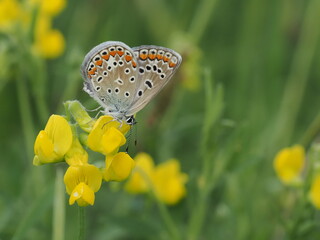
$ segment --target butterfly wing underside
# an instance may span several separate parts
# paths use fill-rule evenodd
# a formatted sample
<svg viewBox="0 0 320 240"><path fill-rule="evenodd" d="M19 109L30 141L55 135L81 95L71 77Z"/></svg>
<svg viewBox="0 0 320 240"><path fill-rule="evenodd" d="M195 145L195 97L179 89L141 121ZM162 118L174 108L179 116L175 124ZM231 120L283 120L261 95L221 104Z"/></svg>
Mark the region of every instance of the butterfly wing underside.
<svg viewBox="0 0 320 240"><path fill-rule="evenodd" d="M132 104L135 98L135 93L137 77L137 61L131 48L121 42L109 41L101 44L92 49L85 57L81 67L81 72L84 79L84 90L100 104L105 109L105 113L113 116L117 118L123 117Z"/></svg>
<svg viewBox="0 0 320 240"><path fill-rule="evenodd" d="M182 59L180 55L176 52L170 49L162 47L150 45L144 45L146 46L133 47L133 51L138 64L137 71L138 84L136 86L135 95L132 104L129 109L127 113L128 116L133 115L147 105L161 90L169 81L178 68L181 63Z"/></svg>

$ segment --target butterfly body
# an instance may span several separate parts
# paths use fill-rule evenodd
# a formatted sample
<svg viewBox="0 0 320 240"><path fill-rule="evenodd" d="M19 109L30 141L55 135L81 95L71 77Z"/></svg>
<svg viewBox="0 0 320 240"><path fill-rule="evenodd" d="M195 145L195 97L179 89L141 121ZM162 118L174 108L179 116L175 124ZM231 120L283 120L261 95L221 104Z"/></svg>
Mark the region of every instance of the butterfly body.
<svg viewBox="0 0 320 240"><path fill-rule="evenodd" d="M93 48L85 57L81 67L81 72L84 79L84 90L100 104L104 109L104 113L120 121L125 121L129 124L135 124L133 116L137 112L150 102L152 98L158 94L162 88L166 85L181 63L182 60L180 55L174 51L170 49L158 46L148 45L131 48L122 42L112 41L107 41Z"/></svg>

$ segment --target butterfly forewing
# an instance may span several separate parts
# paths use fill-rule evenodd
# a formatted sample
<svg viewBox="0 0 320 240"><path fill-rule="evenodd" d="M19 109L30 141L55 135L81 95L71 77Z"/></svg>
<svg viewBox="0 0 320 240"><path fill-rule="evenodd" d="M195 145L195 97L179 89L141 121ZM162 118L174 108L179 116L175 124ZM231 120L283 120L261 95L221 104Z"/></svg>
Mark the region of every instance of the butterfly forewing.
<svg viewBox="0 0 320 240"><path fill-rule="evenodd" d="M137 77L137 61L131 48L121 42L105 42L92 49L86 56L82 65L81 70L83 76L85 80L85 85L84 90L88 93L105 108L105 112L115 115L126 112L132 103L134 99Z"/></svg>
<svg viewBox="0 0 320 240"><path fill-rule="evenodd" d="M152 98L156 96L161 90L169 81L181 63L181 56L177 53L170 49L157 46L150 45L146 46L133 47L133 50L138 63L137 70L137 75L139 82L136 86L135 95L132 104L128 110L127 114L132 115L141 110L144 106L150 102Z"/></svg>

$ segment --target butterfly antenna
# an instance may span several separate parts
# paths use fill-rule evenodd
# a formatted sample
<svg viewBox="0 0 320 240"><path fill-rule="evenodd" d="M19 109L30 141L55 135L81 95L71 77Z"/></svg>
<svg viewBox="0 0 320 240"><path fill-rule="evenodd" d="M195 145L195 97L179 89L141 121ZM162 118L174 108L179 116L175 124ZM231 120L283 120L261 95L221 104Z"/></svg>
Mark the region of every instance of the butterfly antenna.
<svg viewBox="0 0 320 240"><path fill-rule="evenodd" d="M136 123L135 127L136 125L135 130L135 135L134 144L136 148L137 145L137 130L138 126Z"/></svg>
<svg viewBox="0 0 320 240"><path fill-rule="evenodd" d="M131 143L132 129L132 124L130 127L129 133L127 139L126 153L128 153L130 144Z"/></svg>

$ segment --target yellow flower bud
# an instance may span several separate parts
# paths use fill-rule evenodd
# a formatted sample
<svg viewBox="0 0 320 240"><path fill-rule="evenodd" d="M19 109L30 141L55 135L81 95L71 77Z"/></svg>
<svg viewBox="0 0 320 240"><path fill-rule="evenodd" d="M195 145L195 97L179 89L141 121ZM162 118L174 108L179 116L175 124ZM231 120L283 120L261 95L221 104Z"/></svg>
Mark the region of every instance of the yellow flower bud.
<svg viewBox="0 0 320 240"><path fill-rule="evenodd" d="M73 142L71 147L65 156L65 161L70 165L80 165L88 163L88 154L83 148L81 144L78 139L79 138L74 137Z"/></svg>
<svg viewBox="0 0 320 240"><path fill-rule="evenodd" d="M34 165L41 165L41 164L57 162L62 161L64 156L70 148L72 143L72 133L71 128L66 120L62 116L56 115L52 115L49 119L46 126L44 130L40 131L36 139L34 146L34 150L35 156L33 162Z"/></svg>
<svg viewBox="0 0 320 240"><path fill-rule="evenodd" d="M282 182L286 184L291 184L297 182L299 179L302 170L303 170L305 159L305 152L304 148L300 145L296 145L290 148L285 148L280 151L276 156L274 160L274 168L276 172L277 175Z"/></svg>
<svg viewBox="0 0 320 240"><path fill-rule="evenodd" d="M80 102L75 100L76 101L67 101L65 104L72 116L79 125L84 131L89 132L91 131L95 123L95 120L91 118L83 106L82 106Z"/></svg>
<svg viewBox="0 0 320 240"><path fill-rule="evenodd" d="M132 170L134 166L134 161L127 153L121 152L119 153L118 153L113 156L107 156L106 159L106 168L104 171L104 179L107 181L122 181L126 179L130 175Z"/></svg>

